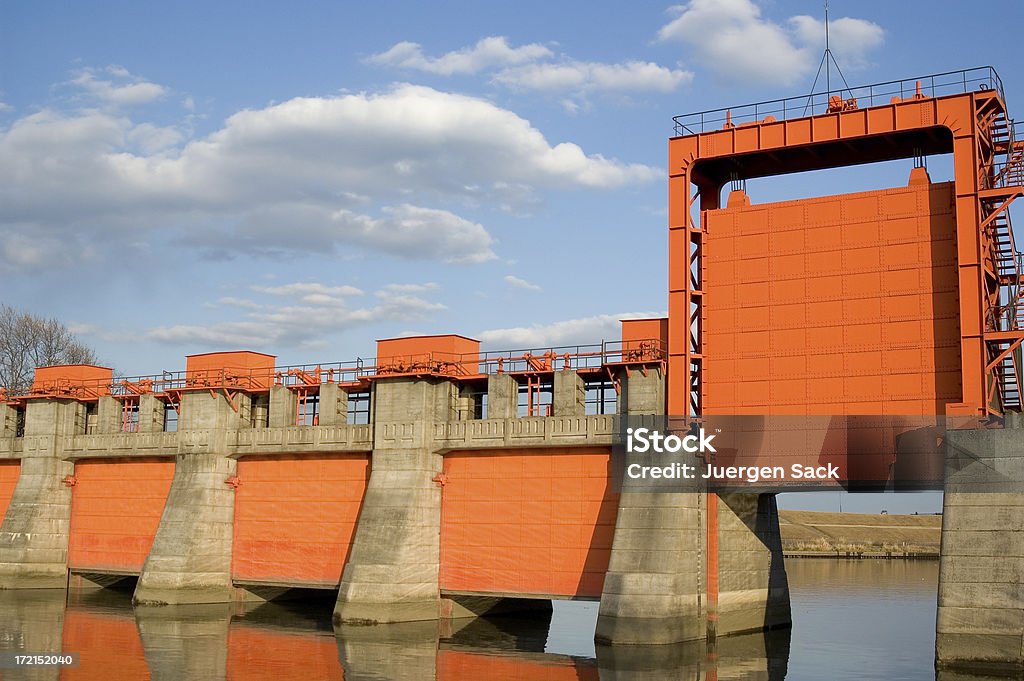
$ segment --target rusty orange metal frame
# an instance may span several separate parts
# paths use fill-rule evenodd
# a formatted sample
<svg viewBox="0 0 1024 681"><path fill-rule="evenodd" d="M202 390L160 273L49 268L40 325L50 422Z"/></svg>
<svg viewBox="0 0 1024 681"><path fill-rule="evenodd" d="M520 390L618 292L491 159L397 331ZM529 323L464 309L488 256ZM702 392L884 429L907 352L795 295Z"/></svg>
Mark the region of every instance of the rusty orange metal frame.
<svg viewBox="0 0 1024 681"><path fill-rule="evenodd" d="M791 108L781 121L771 115L737 126L735 115L725 115L723 128L708 129L712 117L701 114L700 131L669 140L669 293L668 412L679 416L701 414L702 384L700 259L705 227L694 222L692 207L699 206L701 214L719 207L721 191L726 182L764 176L953 152L961 333L962 401L947 407L947 415L982 417L1020 408L1020 386L1011 384L1000 364L1013 362L1013 349L1021 345L1021 273L1005 208L1024 191L1018 183L1024 178L1024 146L1014 139L997 75L976 90L968 89L970 71L963 74L964 92L932 97L919 86L907 96L893 96L888 103L864 108L845 106L818 115L790 118ZM679 132L690 132L684 117L676 117ZM774 110L767 103L760 105L763 113Z"/></svg>

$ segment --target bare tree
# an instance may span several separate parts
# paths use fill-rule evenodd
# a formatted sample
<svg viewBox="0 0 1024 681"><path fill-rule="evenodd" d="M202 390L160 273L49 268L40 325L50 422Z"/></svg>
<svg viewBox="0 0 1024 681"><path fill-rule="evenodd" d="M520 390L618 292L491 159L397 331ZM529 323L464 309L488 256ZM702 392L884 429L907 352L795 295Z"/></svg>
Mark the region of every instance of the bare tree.
<svg viewBox="0 0 1024 681"><path fill-rule="evenodd" d="M26 392L31 385L34 367L62 364L94 364L98 361L93 350L78 340L64 324L55 319L40 317L2 304L0 308L0 388L6 389L8 395Z"/></svg>

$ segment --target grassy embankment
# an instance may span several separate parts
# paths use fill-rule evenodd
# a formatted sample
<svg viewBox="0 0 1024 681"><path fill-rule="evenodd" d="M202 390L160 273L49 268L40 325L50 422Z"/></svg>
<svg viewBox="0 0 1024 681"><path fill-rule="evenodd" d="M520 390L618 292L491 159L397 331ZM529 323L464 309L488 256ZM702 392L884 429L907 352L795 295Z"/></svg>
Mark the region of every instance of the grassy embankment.
<svg viewBox="0 0 1024 681"><path fill-rule="evenodd" d="M941 516L929 515L884 515L780 510L780 528L785 556L828 557L899 558L938 558L941 529Z"/></svg>

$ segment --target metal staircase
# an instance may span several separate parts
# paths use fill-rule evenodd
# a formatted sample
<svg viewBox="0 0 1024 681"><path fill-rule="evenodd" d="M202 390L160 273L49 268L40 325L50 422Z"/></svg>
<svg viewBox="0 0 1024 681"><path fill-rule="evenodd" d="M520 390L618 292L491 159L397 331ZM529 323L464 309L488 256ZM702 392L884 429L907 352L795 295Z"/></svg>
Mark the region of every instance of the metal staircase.
<svg viewBox="0 0 1024 681"><path fill-rule="evenodd" d="M1000 299L990 318L989 328L996 332L1024 330L1024 289L1021 285L1024 272L1024 256L1016 250L1012 225L1008 208L1010 202L1024 191L1024 142L1016 139L1015 121L1008 119L1001 110L988 121L988 140L991 146L993 162L991 172L986 183L991 190L1002 190L982 200L983 218L989 220L987 231L990 239L995 274L999 281ZM1002 409L1020 410L1024 402L1020 382L1019 352L1008 352L1012 343L1009 339L989 342L990 358L1002 357L993 368Z"/></svg>

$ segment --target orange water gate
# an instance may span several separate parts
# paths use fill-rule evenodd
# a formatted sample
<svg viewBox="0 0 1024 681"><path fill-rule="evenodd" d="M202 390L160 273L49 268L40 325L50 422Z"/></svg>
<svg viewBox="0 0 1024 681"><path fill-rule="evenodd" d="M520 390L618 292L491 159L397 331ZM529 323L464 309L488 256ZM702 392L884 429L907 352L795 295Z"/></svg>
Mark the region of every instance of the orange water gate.
<svg viewBox="0 0 1024 681"><path fill-rule="evenodd" d="M241 459L238 464L235 509L232 571L234 580L241 582L332 588L338 586L353 538L370 471L370 458L364 454L308 457L282 456Z"/></svg>
<svg viewBox="0 0 1024 681"><path fill-rule="evenodd" d="M107 459L76 462L74 478L68 481L73 484L68 563L71 570L123 573L139 573L147 557L157 530L174 474L174 459L142 458L138 459Z"/></svg>
<svg viewBox="0 0 1024 681"><path fill-rule="evenodd" d="M0 461L0 522L2 522L7 510L20 474L20 461L15 460L13 461Z"/></svg>
<svg viewBox="0 0 1024 681"><path fill-rule="evenodd" d="M707 211L702 264L706 287L703 306L704 406L705 414L944 414L947 405L961 400L961 372L956 225L952 183L928 184L922 168L914 175L924 183L898 188L784 202L751 205L743 192L733 192L728 207Z"/></svg>
<svg viewBox="0 0 1024 681"><path fill-rule="evenodd" d="M441 591L566 597L599 598L608 564L618 505L618 494L610 489L610 451L606 448L581 448L577 449L527 449L505 450L492 454L456 452L445 456L441 538Z"/></svg>

